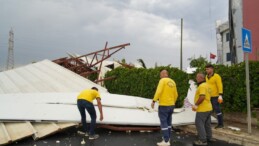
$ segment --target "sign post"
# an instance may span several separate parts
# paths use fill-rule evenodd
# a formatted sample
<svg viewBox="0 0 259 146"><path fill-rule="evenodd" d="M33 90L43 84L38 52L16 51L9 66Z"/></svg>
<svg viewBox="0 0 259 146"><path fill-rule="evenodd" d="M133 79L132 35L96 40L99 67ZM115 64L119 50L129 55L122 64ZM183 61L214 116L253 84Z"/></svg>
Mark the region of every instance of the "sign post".
<svg viewBox="0 0 259 146"><path fill-rule="evenodd" d="M246 78L246 89L247 95L246 93L247 97L247 115L248 129L248 133L251 134L251 114L250 97L250 88L249 71L249 63L248 61L249 53L253 52L252 51L252 46L251 35L251 31L247 29L243 28L242 29L242 45L243 51L245 54L245 62Z"/></svg>

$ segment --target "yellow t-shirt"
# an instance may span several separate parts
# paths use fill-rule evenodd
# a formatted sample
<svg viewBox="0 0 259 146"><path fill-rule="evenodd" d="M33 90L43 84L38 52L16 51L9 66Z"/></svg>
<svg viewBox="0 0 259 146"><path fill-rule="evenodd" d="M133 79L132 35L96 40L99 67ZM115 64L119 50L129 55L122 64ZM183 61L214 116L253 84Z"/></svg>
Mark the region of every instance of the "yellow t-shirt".
<svg viewBox="0 0 259 146"><path fill-rule="evenodd" d="M206 77L206 84L207 82L209 86L211 91L211 97L216 97L220 95L221 94L223 94L223 87L221 77L216 73L214 73L209 79L207 74Z"/></svg>
<svg viewBox="0 0 259 146"><path fill-rule="evenodd" d="M87 90L83 90L77 97L77 99L83 99L88 101L92 103L94 99L99 98L101 98L99 92L95 90L91 89L85 89Z"/></svg>
<svg viewBox="0 0 259 146"><path fill-rule="evenodd" d="M162 78L162 80L161 78L157 87L155 95L153 99L153 101L155 101L159 100L159 105L164 106L170 106L175 105L175 103L178 97L178 93L177 91L176 84L172 79L168 78Z"/></svg>
<svg viewBox="0 0 259 146"><path fill-rule="evenodd" d="M207 112L212 110L212 105L210 100L211 98L210 96L208 84L204 82L205 83L201 83L198 87L196 91L194 102L195 103L197 102L200 96L201 95L205 95L205 98L202 103L198 105L198 107L196 111L199 112Z"/></svg>

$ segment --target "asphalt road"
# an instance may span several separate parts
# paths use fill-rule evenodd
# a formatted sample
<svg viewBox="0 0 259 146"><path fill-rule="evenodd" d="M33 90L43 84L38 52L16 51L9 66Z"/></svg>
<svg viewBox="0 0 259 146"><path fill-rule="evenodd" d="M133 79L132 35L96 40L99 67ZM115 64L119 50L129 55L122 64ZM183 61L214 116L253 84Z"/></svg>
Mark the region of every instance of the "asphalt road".
<svg viewBox="0 0 259 146"><path fill-rule="evenodd" d="M151 132L124 132L112 131L105 129L97 129L96 131L100 136L100 138L93 140L89 140L88 138L77 134L77 128L71 128L47 137L46 138L35 141L31 138L27 138L27 139L10 144L10 146L156 146L156 142L161 141L161 134L159 131ZM178 131L172 133L171 145L176 146L193 146L192 142L196 139L196 135L188 133L182 131ZM210 146L239 146L234 144L230 144L226 142L219 141L207 144ZM84 138L85 144L80 144Z"/></svg>

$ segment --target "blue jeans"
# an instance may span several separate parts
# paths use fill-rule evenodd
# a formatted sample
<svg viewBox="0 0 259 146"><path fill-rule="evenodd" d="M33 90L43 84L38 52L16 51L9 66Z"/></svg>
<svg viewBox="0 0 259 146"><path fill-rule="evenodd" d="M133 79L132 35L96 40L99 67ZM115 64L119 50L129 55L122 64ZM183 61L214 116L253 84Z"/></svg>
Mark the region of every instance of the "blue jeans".
<svg viewBox="0 0 259 146"><path fill-rule="evenodd" d="M174 106L159 106L158 117L159 115L161 129L163 134L163 139L166 141L164 142L168 142L171 136L172 122L172 115L174 110Z"/></svg>
<svg viewBox="0 0 259 146"><path fill-rule="evenodd" d="M97 118L95 109L93 103L90 102L82 99L78 99L80 100L77 100L77 106L79 110L81 117L81 122L83 126L83 130L84 132L88 132L89 130L90 134L90 135L94 135L94 131L96 123L96 118ZM86 115L85 111L86 109L89 114L91 118L90 129L90 130L88 129L86 121Z"/></svg>
<svg viewBox="0 0 259 146"><path fill-rule="evenodd" d="M213 109L213 112L216 112L218 123L218 125L222 125L223 127L223 116L220 108L220 104L218 102L218 97L211 97L211 101Z"/></svg>

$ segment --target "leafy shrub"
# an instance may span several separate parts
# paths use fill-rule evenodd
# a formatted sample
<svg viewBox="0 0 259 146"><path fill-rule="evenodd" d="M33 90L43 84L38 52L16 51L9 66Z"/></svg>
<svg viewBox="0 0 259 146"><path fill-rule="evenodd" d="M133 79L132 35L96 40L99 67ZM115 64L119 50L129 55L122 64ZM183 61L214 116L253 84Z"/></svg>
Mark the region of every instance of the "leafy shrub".
<svg viewBox="0 0 259 146"><path fill-rule="evenodd" d="M182 107L184 98L187 96L187 92L189 87L188 80L191 79L195 79L195 74L199 71L205 71L204 65L198 69L194 75L189 75L182 71L176 68L164 67L159 67L148 69L139 68L141 69L135 69L117 68L107 73L106 77L114 76L118 77L114 80L109 80L105 81L105 85L109 92L119 94L138 96L152 99L155 93L157 85L159 81L159 72L163 69L167 69L170 77L176 82L179 96L176 105L178 107ZM215 72L221 76L223 84L223 94L224 102L222 105L224 111L239 112L245 112L247 107L246 96L245 63L242 63L230 66L219 65L215 65ZM250 61L249 65L250 73L250 84L251 108L259 108L259 62Z"/></svg>
<svg viewBox="0 0 259 146"><path fill-rule="evenodd" d="M160 71L163 69L167 69L169 73L170 78L172 78L176 83L179 96L177 101L176 106L179 107L183 105L183 101L187 94L188 88L189 87L188 80L188 75L184 72L176 68L164 67L158 67L156 68L147 69L139 68L128 69L126 68L115 68L117 69L111 71L106 74L106 77L114 76L117 78L114 80L109 80L105 81L105 85L109 92L119 94L129 95L143 97L152 99L154 96L158 83L160 79Z"/></svg>

